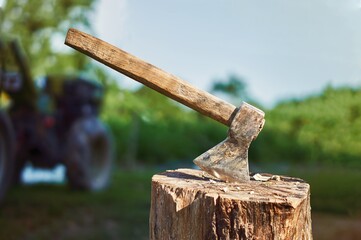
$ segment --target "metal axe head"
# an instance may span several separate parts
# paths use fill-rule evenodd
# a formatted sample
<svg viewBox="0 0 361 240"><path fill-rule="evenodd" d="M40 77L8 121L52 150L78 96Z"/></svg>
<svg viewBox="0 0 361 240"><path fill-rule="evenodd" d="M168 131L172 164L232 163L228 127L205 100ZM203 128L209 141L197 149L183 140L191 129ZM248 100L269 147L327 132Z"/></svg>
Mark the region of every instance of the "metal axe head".
<svg viewBox="0 0 361 240"><path fill-rule="evenodd" d="M247 103L243 102L241 106L235 110L231 124L228 132L228 136L225 140L201 155L194 160L194 163L200 167L203 170L216 177L225 181L236 182L250 181L248 161L248 150L252 140L256 138L262 129L265 122L264 117L264 112Z"/></svg>

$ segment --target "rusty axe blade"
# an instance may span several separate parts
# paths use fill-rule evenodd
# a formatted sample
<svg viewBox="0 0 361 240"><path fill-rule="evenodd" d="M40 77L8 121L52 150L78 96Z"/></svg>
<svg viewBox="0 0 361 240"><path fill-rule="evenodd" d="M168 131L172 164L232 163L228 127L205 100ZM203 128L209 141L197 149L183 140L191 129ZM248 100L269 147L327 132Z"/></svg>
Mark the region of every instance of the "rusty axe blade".
<svg viewBox="0 0 361 240"><path fill-rule="evenodd" d="M201 155L194 160L194 163L207 172L220 179L233 182L243 182L249 180L248 150L252 140L256 138L263 127L264 123L264 113L260 110L247 103L243 102L241 106L236 110L228 131L228 135L225 140Z"/></svg>
<svg viewBox="0 0 361 240"><path fill-rule="evenodd" d="M216 146L195 159L194 162L205 171L218 178L227 181L249 181L248 158L248 149L253 139L257 137L263 126L264 122L264 113L260 110L246 103L244 103L238 108L204 91L195 88L188 83L122 50L88 34L82 32L75 29L69 29L66 37L65 44L85 54L119 72L185 105L213 119L230 127L226 140Z"/></svg>

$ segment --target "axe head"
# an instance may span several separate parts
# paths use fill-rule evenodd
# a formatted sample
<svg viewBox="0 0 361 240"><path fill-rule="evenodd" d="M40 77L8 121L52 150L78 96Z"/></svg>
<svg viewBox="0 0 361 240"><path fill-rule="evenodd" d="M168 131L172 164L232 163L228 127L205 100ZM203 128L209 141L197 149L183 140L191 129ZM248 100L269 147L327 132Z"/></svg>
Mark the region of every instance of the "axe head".
<svg viewBox="0 0 361 240"><path fill-rule="evenodd" d="M201 155L194 160L194 163L200 167L203 170L219 179L230 182L243 182L250 181L248 161L248 150L252 140L256 138L262 129L265 122L264 117L264 112L247 103L243 102L241 106L235 110L228 133L228 137L222 142Z"/></svg>

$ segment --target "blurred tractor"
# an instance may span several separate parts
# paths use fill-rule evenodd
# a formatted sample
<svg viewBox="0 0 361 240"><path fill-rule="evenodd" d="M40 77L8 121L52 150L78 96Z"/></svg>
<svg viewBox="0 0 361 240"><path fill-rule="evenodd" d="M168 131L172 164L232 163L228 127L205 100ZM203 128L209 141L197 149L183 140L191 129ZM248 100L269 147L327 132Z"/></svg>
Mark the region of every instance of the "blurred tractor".
<svg viewBox="0 0 361 240"><path fill-rule="evenodd" d="M108 183L112 162L111 140L107 129L98 117L103 96L103 88L97 83L79 78L52 76L45 77L38 88L32 78L25 58L16 41L12 41L8 43L0 42L0 56L1 60L0 79L0 194L0 201L9 186L20 181L22 169L29 161L34 167L47 168L53 168L61 163L65 165L68 182L74 189L97 190L104 188Z"/></svg>

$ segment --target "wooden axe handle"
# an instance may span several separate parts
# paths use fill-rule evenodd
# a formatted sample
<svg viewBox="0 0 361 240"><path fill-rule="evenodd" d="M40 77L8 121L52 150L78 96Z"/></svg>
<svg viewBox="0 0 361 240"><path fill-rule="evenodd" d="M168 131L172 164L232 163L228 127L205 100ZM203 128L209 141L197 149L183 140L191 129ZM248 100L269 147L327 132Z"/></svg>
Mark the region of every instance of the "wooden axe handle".
<svg viewBox="0 0 361 240"><path fill-rule="evenodd" d="M121 73L153 89L191 108L207 116L228 126L231 124L233 112L236 110L236 107L204 91L197 89L179 78L156 67L110 44L92 36L75 29L69 29L66 37L65 44L87 55L96 60Z"/></svg>

